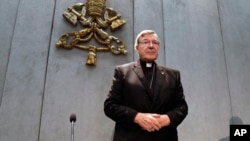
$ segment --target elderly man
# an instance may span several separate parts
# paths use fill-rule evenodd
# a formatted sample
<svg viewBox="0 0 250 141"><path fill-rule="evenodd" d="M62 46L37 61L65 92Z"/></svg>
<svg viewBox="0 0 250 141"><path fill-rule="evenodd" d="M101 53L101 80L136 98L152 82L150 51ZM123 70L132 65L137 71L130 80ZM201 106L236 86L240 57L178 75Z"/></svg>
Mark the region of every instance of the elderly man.
<svg viewBox="0 0 250 141"><path fill-rule="evenodd" d="M177 127L185 118L188 112L188 107L186 103L180 76L180 71L159 65L155 61L158 56L159 47L160 43L157 34L151 30L143 30L136 38L134 47L140 57L137 61L117 66L114 73L113 82L107 98L104 103L104 111L107 116L116 122L113 141L178 141Z"/></svg>

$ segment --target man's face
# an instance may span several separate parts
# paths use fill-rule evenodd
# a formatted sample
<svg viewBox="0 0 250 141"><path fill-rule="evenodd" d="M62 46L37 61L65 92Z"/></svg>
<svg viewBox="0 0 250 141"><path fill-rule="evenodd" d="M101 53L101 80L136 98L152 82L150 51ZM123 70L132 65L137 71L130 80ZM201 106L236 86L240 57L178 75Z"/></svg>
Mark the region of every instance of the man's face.
<svg viewBox="0 0 250 141"><path fill-rule="evenodd" d="M153 34L145 34L145 35L139 38L139 42L137 46L136 45L136 49L141 60L148 62L152 62L157 59L158 56L159 44L158 38Z"/></svg>

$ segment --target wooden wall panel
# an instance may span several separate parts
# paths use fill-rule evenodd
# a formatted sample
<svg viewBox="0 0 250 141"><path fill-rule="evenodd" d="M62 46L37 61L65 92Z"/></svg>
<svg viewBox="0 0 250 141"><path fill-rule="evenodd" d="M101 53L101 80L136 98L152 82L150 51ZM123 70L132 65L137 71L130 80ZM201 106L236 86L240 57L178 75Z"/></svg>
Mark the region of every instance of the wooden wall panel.
<svg viewBox="0 0 250 141"><path fill-rule="evenodd" d="M109 52L97 52L97 63L96 67L84 65L86 60L88 52L83 50L76 49L68 50L57 48L56 49L55 44L61 33L76 31L81 28L85 28L80 26L76 27L72 27L62 16L62 13L66 10L68 6L75 4L80 1L72 1L64 0L62 1L57 1L55 13L54 26L52 33L52 39L49 58L44 100L41 125L40 141L55 141L53 140L67 141L70 139L71 127L69 120L70 113L75 113L77 116L77 120L75 126L75 140L86 140L90 141L105 140L111 140L113 134L114 122L112 121L104 115L103 107L104 101L107 96L112 80L114 69L116 65L125 63L133 59L133 50L132 46L133 34L133 22L132 17L133 13L133 1L128 1L110 0L106 2L106 7L111 7L119 13L127 22L123 27L116 31L112 32L108 29L104 30L121 39L126 43L128 54L126 55L114 55ZM90 44L96 44L93 40Z"/></svg>
<svg viewBox="0 0 250 141"><path fill-rule="evenodd" d="M249 73L250 67L250 8L249 10L250 1L246 0L241 0L237 1L231 0L219 0L219 6L221 15L222 29L223 38L225 50L226 61L228 73L228 78L229 82L231 99L232 103L232 116L233 114L232 123L235 124L250 124L250 112L245 112L248 111L250 96L249 94L250 90L250 77Z"/></svg>
<svg viewBox="0 0 250 141"><path fill-rule="evenodd" d="M183 123L179 126L180 136L180 140L218 140L228 136L229 126L229 120L231 115L230 98L228 91L227 73L224 55L224 51L222 37L220 27L220 18L217 4L217 0L209 0L205 1L195 0L190 0L184 1L181 0L177 1L164 1L164 15L164 27L166 51L166 58L167 66L171 66L180 70L182 75L182 79L184 90L189 107L189 114Z"/></svg>
<svg viewBox="0 0 250 141"><path fill-rule="evenodd" d="M0 41L1 45L0 50L0 90L0 106L4 87L5 77L7 66L8 64L9 54L11 46L12 39L15 26L15 24L17 13L17 9L19 2L19 0L7 1L9 0L1 0L0 3L0 26Z"/></svg>
<svg viewBox="0 0 250 141"><path fill-rule="evenodd" d="M28 0L21 0L18 6L16 20L14 26L14 30L10 53L3 94L2 102L0 110L0 140L3 141L9 140L14 141L33 141L38 139L39 132L42 101L44 88L45 76L50 39L51 25L53 14L54 2L49 0L40 1ZM7 3L5 4L6 8L8 8Z"/></svg>

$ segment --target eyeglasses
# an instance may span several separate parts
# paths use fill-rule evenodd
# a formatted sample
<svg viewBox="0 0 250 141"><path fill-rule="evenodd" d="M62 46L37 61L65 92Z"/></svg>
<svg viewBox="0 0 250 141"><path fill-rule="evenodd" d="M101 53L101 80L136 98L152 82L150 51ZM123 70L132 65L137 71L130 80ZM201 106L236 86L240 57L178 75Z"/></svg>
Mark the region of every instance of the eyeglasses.
<svg viewBox="0 0 250 141"><path fill-rule="evenodd" d="M158 41L142 41L137 43L139 43L140 44L149 46L147 45L150 45L152 42L152 45L157 46L160 44Z"/></svg>

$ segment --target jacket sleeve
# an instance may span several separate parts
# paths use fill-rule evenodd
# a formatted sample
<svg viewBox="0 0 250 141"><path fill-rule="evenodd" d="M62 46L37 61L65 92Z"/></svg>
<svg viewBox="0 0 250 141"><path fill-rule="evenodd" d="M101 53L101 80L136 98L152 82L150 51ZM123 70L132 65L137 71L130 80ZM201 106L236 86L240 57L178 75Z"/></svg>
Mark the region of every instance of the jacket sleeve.
<svg viewBox="0 0 250 141"><path fill-rule="evenodd" d="M183 93L183 89L182 84L180 78L180 73L178 70L176 74L177 79L176 88L176 92L174 104L173 109L168 112L167 113L168 117L169 116L171 123L169 124L173 126L176 127L184 120L188 113L188 106L186 102L185 97Z"/></svg>
<svg viewBox="0 0 250 141"><path fill-rule="evenodd" d="M113 120L117 123L121 125L129 127L130 126L134 124L134 119L137 113L137 111L133 109L126 106L122 103L123 99L123 88L124 78L124 74L119 67L116 67L114 73L112 85L107 97L104 103L104 109L105 115L112 119Z"/></svg>

